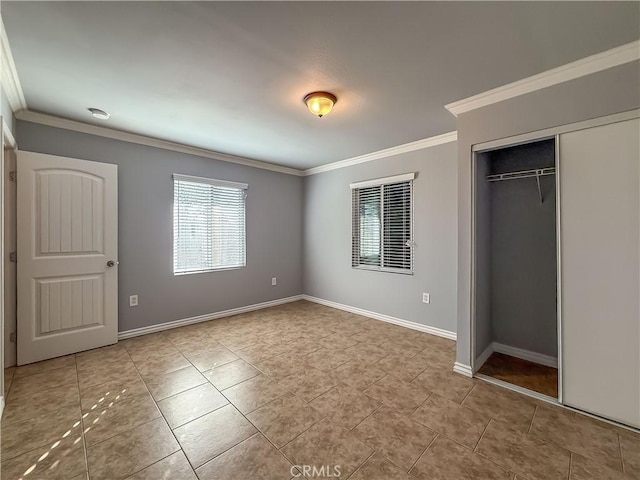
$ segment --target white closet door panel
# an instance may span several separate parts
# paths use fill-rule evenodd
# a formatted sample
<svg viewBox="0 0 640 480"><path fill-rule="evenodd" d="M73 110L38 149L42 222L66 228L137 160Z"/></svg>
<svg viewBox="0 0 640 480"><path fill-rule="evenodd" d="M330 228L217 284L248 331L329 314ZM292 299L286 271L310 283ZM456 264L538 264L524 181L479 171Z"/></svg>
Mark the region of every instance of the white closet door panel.
<svg viewBox="0 0 640 480"><path fill-rule="evenodd" d="M564 134L560 138L561 240L562 265L563 399L565 404L634 426L640 426L640 119L622 122Z"/></svg>

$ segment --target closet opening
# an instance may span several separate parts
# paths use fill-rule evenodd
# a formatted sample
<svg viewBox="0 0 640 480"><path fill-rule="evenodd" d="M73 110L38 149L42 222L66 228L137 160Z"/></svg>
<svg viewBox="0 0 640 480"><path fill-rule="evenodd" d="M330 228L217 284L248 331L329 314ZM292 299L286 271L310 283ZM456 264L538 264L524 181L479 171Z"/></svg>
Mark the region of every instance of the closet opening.
<svg viewBox="0 0 640 480"><path fill-rule="evenodd" d="M476 376L487 377L555 399L559 399L557 285L558 285L556 183L556 139L554 137L529 143L476 152L474 170L474 260L473 371Z"/></svg>

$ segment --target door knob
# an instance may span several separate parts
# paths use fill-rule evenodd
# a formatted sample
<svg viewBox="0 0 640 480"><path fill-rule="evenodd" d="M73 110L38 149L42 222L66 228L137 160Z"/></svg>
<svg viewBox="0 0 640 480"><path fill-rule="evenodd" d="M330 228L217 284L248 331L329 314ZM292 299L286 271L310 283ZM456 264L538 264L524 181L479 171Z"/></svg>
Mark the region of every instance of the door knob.
<svg viewBox="0 0 640 480"><path fill-rule="evenodd" d="M107 263L107 267L112 268L110 267L114 267L116 264L116 262L112 260L109 260Z"/></svg>

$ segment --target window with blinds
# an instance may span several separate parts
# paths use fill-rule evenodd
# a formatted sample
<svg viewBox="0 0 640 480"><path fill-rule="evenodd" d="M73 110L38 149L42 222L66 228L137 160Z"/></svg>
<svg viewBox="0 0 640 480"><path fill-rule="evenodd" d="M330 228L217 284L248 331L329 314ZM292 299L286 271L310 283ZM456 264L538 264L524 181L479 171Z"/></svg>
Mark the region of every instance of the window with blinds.
<svg viewBox="0 0 640 480"><path fill-rule="evenodd" d="M174 274L185 274L244 267L246 263L245 204L247 184L174 174Z"/></svg>
<svg viewBox="0 0 640 480"><path fill-rule="evenodd" d="M352 267L402 273L413 273L413 257L412 202L414 173L351 184L352 194Z"/></svg>

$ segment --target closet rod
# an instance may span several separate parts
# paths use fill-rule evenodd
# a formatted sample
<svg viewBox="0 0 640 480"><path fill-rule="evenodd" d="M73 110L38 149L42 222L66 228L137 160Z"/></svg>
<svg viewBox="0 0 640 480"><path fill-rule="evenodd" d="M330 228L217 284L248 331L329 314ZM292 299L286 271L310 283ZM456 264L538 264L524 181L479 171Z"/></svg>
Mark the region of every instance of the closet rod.
<svg viewBox="0 0 640 480"><path fill-rule="evenodd" d="M526 178L535 178L537 183L539 199L540 204L544 202L540 181L541 176L555 175L555 167L548 167L546 168L529 170L497 174L487 176L487 182L493 182Z"/></svg>
<svg viewBox="0 0 640 480"><path fill-rule="evenodd" d="M528 170L513 172L498 174L490 175L486 177L488 182L492 182L525 178L540 177L540 176L555 175L555 167L547 167L547 168Z"/></svg>

